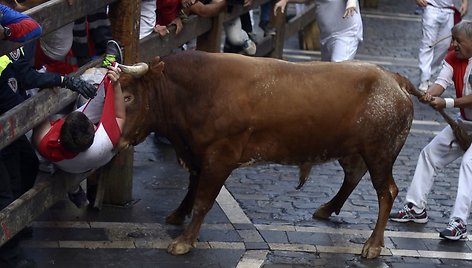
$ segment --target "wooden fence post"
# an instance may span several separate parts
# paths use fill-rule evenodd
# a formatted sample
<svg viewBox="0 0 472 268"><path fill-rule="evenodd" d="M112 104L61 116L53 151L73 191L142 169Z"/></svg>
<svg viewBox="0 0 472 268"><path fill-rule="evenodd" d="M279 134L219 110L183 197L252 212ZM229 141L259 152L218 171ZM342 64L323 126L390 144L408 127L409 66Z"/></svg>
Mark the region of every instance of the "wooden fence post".
<svg viewBox="0 0 472 268"><path fill-rule="evenodd" d="M130 148L121 152L115 156L109 164L101 168L100 172L97 193L97 201L101 201L103 197L103 203L122 206L132 201L133 159L133 154L134 150L131 146ZM114 3L110 7L110 16L113 32L113 36L123 47L124 64L130 64L135 63L139 58L139 32L141 1L129 0L122 0ZM100 202L95 202L95 207L101 207Z"/></svg>
<svg viewBox="0 0 472 268"><path fill-rule="evenodd" d="M281 59L283 55L283 50L285 38L285 14L283 13L279 10L274 18L274 24L276 29L275 44L273 51L271 53L271 57Z"/></svg>
<svg viewBox="0 0 472 268"><path fill-rule="evenodd" d="M197 37L197 45L196 49L199 50L209 52L220 52L221 39L223 28L223 24L224 12L221 12L220 14L212 18L212 25L211 30L202 35Z"/></svg>
<svg viewBox="0 0 472 268"><path fill-rule="evenodd" d="M312 21L311 23L304 28L299 32L299 44L301 49L306 50L310 50L319 51L320 49L320 33L319 28L316 21Z"/></svg>

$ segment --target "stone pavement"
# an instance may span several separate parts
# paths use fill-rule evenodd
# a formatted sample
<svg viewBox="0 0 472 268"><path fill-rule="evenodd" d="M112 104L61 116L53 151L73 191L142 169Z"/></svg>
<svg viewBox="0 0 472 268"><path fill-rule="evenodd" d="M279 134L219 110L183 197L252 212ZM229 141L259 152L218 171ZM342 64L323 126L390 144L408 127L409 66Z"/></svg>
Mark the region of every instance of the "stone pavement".
<svg viewBox="0 0 472 268"><path fill-rule="evenodd" d="M184 228L165 225L165 217L177 207L186 192L188 174L177 165L172 148L164 144L155 145L151 135L145 142L135 147L133 202L127 207L106 206L100 211L77 209L65 198L33 223L33 237L21 243L25 254L36 261L39 267L223 267L263 267L267 268L310 267L472 267L472 242L467 240L451 243L439 239L437 230L445 227L455 197L459 162L455 162L439 174L429 197L428 212L431 220L425 225L388 223L385 235L385 247L380 258L373 260L361 259L359 252L374 226L378 212L377 197L368 177L364 178L349 198L339 215L333 215L328 221L312 219L312 212L335 195L342 182L343 171L335 162L314 167L310 178L301 190L295 190L298 180L298 168L273 164L242 168L234 171L220 194L215 205L205 219L196 248L185 256L172 256L166 253L166 247ZM417 51L420 35L420 17L413 14L415 7L413 0L380 0L379 8L374 10L362 10L364 27L364 42L359 48L357 59L373 62L407 76L414 84L418 84ZM412 176L420 150L446 125L440 116L429 107L415 101L415 115L412 130L394 166L394 176L400 191L393 208L400 208ZM296 37L286 42L284 57L289 61L319 60L319 53L298 50Z"/></svg>

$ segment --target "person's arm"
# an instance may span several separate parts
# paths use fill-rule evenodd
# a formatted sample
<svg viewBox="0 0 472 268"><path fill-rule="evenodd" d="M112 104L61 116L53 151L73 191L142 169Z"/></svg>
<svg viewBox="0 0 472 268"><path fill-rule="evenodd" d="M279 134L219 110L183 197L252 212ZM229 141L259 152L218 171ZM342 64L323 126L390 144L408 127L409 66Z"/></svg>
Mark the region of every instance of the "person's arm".
<svg viewBox="0 0 472 268"><path fill-rule="evenodd" d="M11 67L20 83L22 88L30 89L31 88L49 88L58 86L65 87L82 95L87 98L93 98L96 94L97 88L91 84L84 81L79 78L72 77L67 75L63 76L59 74L46 72L47 73L41 73L35 70L27 60L23 58L17 59L19 60L11 62Z"/></svg>
<svg viewBox="0 0 472 268"><path fill-rule="evenodd" d="M343 18L345 18L353 16L356 11L357 13L357 0L347 0L346 5L345 12L343 16Z"/></svg>
<svg viewBox="0 0 472 268"><path fill-rule="evenodd" d="M277 10L280 9L282 14L283 12L284 14L286 6L288 2L288 0L281 0L277 2L274 6L274 13L275 17L277 14Z"/></svg>
<svg viewBox="0 0 472 268"><path fill-rule="evenodd" d="M0 23L1 24L0 31L0 40L7 40L15 42L26 42L32 40L41 36L42 32L41 26L34 20L30 17L17 11L12 9L7 6L0 4L0 13L3 14Z"/></svg>
<svg viewBox="0 0 472 268"><path fill-rule="evenodd" d="M201 17L206 17L206 18L215 16L219 14L226 6L226 0L220 0L216 1L212 1L211 3L207 4L203 4L202 2L198 1L187 9L187 13L190 13L195 14Z"/></svg>
<svg viewBox="0 0 472 268"><path fill-rule="evenodd" d="M460 14L461 12L461 17L464 17L468 12L468 0L462 0L462 3L459 9Z"/></svg>
<svg viewBox="0 0 472 268"><path fill-rule="evenodd" d="M114 98L115 114L117 123L121 131L123 127L126 117L126 109L122 91L121 86L119 82L119 80L121 69L117 68L110 66L109 68L108 66L107 77L109 78L113 85L114 93Z"/></svg>
<svg viewBox="0 0 472 268"><path fill-rule="evenodd" d="M427 0L416 0L416 4L421 7L423 7L423 8L427 6Z"/></svg>

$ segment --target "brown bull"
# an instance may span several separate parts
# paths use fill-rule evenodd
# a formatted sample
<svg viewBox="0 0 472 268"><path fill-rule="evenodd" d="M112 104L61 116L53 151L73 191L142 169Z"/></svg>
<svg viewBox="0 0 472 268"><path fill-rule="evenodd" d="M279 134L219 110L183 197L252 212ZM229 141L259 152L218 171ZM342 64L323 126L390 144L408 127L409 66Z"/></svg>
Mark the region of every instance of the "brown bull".
<svg viewBox="0 0 472 268"><path fill-rule="evenodd" d="M178 156L190 171L190 184L187 194L178 208L167 219L167 223L182 224L187 216L193 211L190 223L182 234L169 245L168 252L175 255L188 253L194 244L205 216L212 206L223 184L233 170L243 165L261 162L271 162L300 166L304 174L314 164L338 160L345 172L344 182L335 197L316 211L313 217L328 218L333 212L338 214L344 203L364 175L368 170L379 201L379 211L376 225L370 237L365 243L362 252L362 257L373 258L378 257L384 244L384 231L391 208L398 191L392 176L392 167L408 135L412 120L413 108L409 93L415 90L408 80L371 64L359 62L333 63L318 62L304 63L294 63L268 58L254 58L231 54L213 54L201 52L186 52L166 57L161 61L157 58L150 64L149 69L141 78L123 74L121 81L127 103L127 121L123 135L123 142L135 145L141 142L152 132L157 132L168 138L172 143Z"/></svg>

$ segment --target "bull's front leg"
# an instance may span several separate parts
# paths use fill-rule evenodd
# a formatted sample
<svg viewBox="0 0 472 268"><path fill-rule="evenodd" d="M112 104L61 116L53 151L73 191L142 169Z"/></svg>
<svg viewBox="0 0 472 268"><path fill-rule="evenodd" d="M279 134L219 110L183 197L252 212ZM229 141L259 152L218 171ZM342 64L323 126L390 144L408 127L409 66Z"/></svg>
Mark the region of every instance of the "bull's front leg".
<svg viewBox="0 0 472 268"><path fill-rule="evenodd" d="M390 175L383 176L388 179L383 180L379 180L378 177L373 176L372 181L377 192L378 199L379 205L379 211L377 221L374 229L371 235L364 245L362 251L362 257L370 259L375 258L379 256L384 245L384 232L388 219L389 214L393 205L393 202L396 197L398 193L398 189L390 172Z"/></svg>
<svg viewBox="0 0 472 268"><path fill-rule="evenodd" d="M198 178L200 177L191 172L189 179L189 185L187 193L178 208L173 211L170 215L166 217L166 223L174 225L182 225L185 220L185 218L191 214L194 203L195 195L198 184Z"/></svg>
<svg viewBox="0 0 472 268"><path fill-rule="evenodd" d="M347 199L358 184L367 171L367 168L364 161L360 155L355 155L338 160L344 171L345 175L342 186L336 195L328 202L322 205L317 209L313 215L313 218L327 219L331 216L333 212L337 215L339 214L342 207Z"/></svg>
<svg viewBox="0 0 472 268"><path fill-rule="evenodd" d="M167 249L168 253L175 255L181 255L189 252L195 245L201 226L206 215L213 205L225 181L233 169L223 169L220 165L217 170L205 170L201 172L197 179L198 183L195 194L195 199L193 207L193 212L191 221L187 227L181 235L171 242Z"/></svg>

